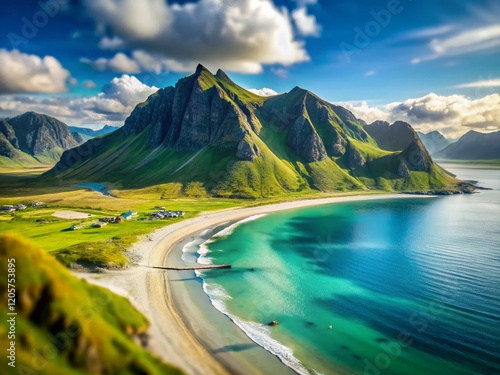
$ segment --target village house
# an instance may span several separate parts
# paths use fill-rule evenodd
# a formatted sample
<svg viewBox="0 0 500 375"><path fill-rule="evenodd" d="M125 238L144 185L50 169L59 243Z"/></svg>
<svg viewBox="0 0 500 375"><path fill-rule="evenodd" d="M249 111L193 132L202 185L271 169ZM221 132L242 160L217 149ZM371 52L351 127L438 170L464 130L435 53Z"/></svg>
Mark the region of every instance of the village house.
<svg viewBox="0 0 500 375"><path fill-rule="evenodd" d="M33 207L35 207L39 206L44 205L44 202L38 201L34 202L30 205Z"/></svg>
<svg viewBox="0 0 500 375"><path fill-rule="evenodd" d="M83 225L71 225L70 230L74 231L83 229L84 228Z"/></svg>
<svg viewBox="0 0 500 375"><path fill-rule="evenodd" d="M13 207L17 210L23 210L27 208L27 206L23 204L18 204Z"/></svg>
<svg viewBox="0 0 500 375"><path fill-rule="evenodd" d="M1 210L11 212L15 211L15 207L12 205L3 205L1 208Z"/></svg>
<svg viewBox="0 0 500 375"><path fill-rule="evenodd" d="M98 228L102 228L108 224L106 222L102 222L100 221L95 223L94 224L93 222L92 227Z"/></svg>
<svg viewBox="0 0 500 375"><path fill-rule="evenodd" d="M131 211L127 211L129 212L122 213L120 216L125 220L131 220L133 215Z"/></svg>

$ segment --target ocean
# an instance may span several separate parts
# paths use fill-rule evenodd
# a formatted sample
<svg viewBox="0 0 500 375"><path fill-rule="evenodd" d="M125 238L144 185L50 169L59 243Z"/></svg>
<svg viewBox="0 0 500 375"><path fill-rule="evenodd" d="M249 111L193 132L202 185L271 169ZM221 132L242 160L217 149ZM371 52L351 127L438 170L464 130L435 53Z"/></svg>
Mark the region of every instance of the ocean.
<svg viewBox="0 0 500 375"><path fill-rule="evenodd" d="M340 374L391 375L500 374L500 169L444 165L460 178L479 181L480 185L494 189L470 195L350 202L292 210L253 217L217 229L205 243L187 246L186 255L203 264L232 264L233 270L213 270L196 273L203 279L203 288L215 308L232 319L253 341L280 358L282 362L300 374ZM279 322L274 326L267 326L272 321Z"/></svg>

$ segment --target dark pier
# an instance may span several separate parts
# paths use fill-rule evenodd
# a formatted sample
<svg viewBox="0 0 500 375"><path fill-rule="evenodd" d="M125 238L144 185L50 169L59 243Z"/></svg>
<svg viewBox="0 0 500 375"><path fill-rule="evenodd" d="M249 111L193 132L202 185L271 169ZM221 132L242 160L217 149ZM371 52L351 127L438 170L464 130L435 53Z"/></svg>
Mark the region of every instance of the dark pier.
<svg viewBox="0 0 500 375"><path fill-rule="evenodd" d="M183 271L190 270L198 270L219 269L228 269L232 267L231 265L208 265L204 266L186 267L168 267L154 266L150 266L139 264L136 265L140 266L154 269L167 270Z"/></svg>

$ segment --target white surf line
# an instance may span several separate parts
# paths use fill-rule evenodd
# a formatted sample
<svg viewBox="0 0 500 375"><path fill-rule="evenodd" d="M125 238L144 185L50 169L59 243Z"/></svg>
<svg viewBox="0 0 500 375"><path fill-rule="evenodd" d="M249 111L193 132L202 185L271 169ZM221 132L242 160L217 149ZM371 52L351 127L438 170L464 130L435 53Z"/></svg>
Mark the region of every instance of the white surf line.
<svg viewBox="0 0 500 375"><path fill-rule="evenodd" d="M205 146L197 152L189 159L184 163L170 175L170 176L176 173L192 162L192 161L207 147Z"/></svg>

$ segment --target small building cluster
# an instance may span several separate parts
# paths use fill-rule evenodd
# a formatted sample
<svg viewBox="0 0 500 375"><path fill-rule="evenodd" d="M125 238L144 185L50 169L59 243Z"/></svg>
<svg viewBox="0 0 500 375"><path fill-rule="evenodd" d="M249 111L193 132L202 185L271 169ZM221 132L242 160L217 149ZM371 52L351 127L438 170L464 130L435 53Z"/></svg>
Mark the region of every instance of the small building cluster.
<svg viewBox="0 0 500 375"><path fill-rule="evenodd" d="M129 211L123 213L115 217L105 217L99 218L97 222L91 224L91 227L96 228L102 228L111 223L122 223L126 220L131 220L133 216L134 217L139 215L136 211L129 210ZM79 230L84 228L84 225L72 225L69 230Z"/></svg>
<svg viewBox="0 0 500 375"><path fill-rule="evenodd" d="M45 204L46 203L39 201L35 201L37 202L34 202L30 205L33 207L41 206Z"/></svg>
<svg viewBox="0 0 500 375"><path fill-rule="evenodd" d="M155 220L157 220L167 218L175 218L182 217L186 214L185 213L184 211L166 211L162 206L163 210L150 214L150 219Z"/></svg>
<svg viewBox="0 0 500 375"><path fill-rule="evenodd" d="M27 208L27 206L23 204L17 204L15 205L4 205L0 207L0 208L2 211L13 212L17 210L23 210Z"/></svg>

